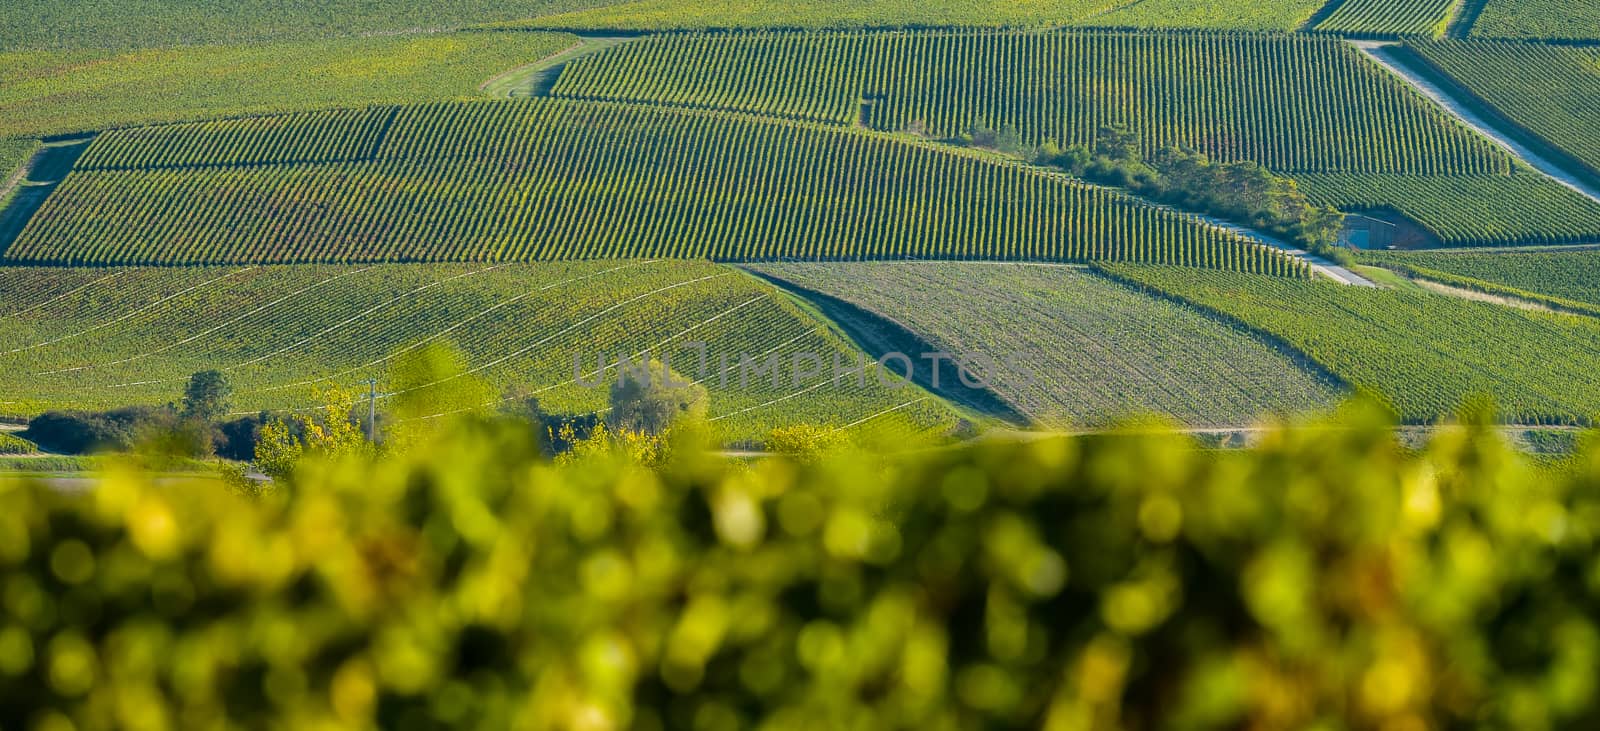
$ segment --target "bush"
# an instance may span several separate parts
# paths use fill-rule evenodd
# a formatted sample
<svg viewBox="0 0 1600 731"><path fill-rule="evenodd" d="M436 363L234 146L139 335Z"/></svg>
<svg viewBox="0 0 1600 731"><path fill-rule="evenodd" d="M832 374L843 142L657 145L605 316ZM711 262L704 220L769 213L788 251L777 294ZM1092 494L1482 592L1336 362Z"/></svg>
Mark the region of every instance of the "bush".
<svg viewBox="0 0 1600 731"><path fill-rule="evenodd" d="M146 435L153 431L170 427L176 423L176 415L172 410L156 407L128 407L106 412L47 412L32 419L23 435L28 439L53 451L68 454L87 454L101 452L131 450Z"/></svg>
<svg viewBox="0 0 1600 731"><path fill-rule="evenodd" d="M678 422L704 420L709 408L707 390L656 360L649 360L637 373L624 369L610 391L610 418L606 420L608 424L621 430L648 435L659 435Z"/></svg>
<svg viewBox="0 0 1600 731"><path fill-rule="evenodd" d="M0 565L7 576L0 639L0 716L26 727L558 728L1454 728L1592 728L1600 718L1600 545L1600 453L1592 441L1559 473L1527 464L1485 426L1449 431L1420 453L1398 447L1385 423L1355 410L1336 426L1266 432L1254 451L1208 451L1181 437L1146 433L980 446L891 458L840 457L805 466L774 458L747 467L687 451L655 472L605 451L561 466L543 461L528 429L464 423L391 460L312 461L296 472L293 489L245 499L215 484L109 479L88 500L37 486L0 489Z"/></svg>

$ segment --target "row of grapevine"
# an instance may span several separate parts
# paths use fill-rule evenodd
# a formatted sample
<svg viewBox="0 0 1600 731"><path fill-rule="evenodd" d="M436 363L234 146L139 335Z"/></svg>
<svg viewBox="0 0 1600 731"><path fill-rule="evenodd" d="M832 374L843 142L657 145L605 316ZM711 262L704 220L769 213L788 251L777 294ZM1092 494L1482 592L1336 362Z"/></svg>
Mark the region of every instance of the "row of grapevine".
<svg viewBox="0 0 1600 731"><path fill-rule="evenodd" d="M1483 7L1471 31L1471 37L1592 41L1600 39L1600 5L1590 0L1468 0L1473 4L1481 3Z"/></svg>
<svg viewBox="0 0 1600 731"><path fill-rule="evenodd" d="M1233 34L1084 32L1034 33L920 32L811 34L780 33L668 35L646 38L572 63L552 91L558 96L722 108L842 122L855 120L861 104L866 125L882 130L908 130L952 138L977 125L1015 127L1027 143L1091 144L1102 125L1124 125L1138 134L1145 151L1172 145L1192 147L1221 158L1255 160L1277 171L1368 172L1422 174L1507 173L1511 159L1344 43L1328 37Z"/></svg>
<svg viewBox="0 0 1600 731"><path fill-rule="evenodd" d="M1458 176L1298 175L1295 180L1313 202L1347 211L1396 210L1426 228L1444 244L1458 246L1567 244L1600 242L1600 204L1539 174L1523 173L1506 176Z"/></svg>
<svg viewBox="0 0 1600 731"><path fill-rule="evenodd" d="M1337 398L1335 387L1249 332L1171 300L1145 296L1090 272L1063 267L988 263L789 263L756 265L761 271L849 302L912 329L936 350L985 357L973 361L993 390L1035 421L1057 428L1104 427L1132 412L1164 414L1193 426L1234 426L1254 423L1268 413L1299 414L1325 406Z"/></svg>
<svg viewBox="0 0 1600 731"><path fill-rule="evenodd" d="M172 401L191 372L220 369L235 386L234 405L240 411L295 409L315 404L314 386L350 384L388 370L394 357L432 342L456 343L471 374L492 386L469 405L494 408L505 393L535 396L551 412L585 413L605 408L606 389L574 382L575 360L587 382L614 380L618 353L668 355L676 370L707 385L718 427L732 439L760 439L774 426L795 422L841 425L895 407L914 392L887 388L875 378L851 379L795 397L816 380L796 386L787 370L775 385L768 377L742 381L737 370L724 382L719 359L776 355L787 365L798 352L853 364L861 356L771 288L727 268L706 263L606 261L487 266L482 264L258 267L238 276L221 268L131 269L126 276L54 301L0 290L0 307L39 308L39 317L1 324L0 343L37 342L112 321L92 337L61 339L36 349L0 355L0 387L7 395L6 414L65 408L96 408ZM146 285L163 282L176 289L221 278L216 287L192 290L152 308L144 308ZM446 401L455 384L439 383L408 393L412 402ZM908 413L930 424L948 417L935 400ZM70 269L35 269L32 277L70 276ZM709 359L704 373L692 343L705 343ZM602 355L612 368L597 374ZM0 279L21 270L0 269Z"/></svg>
<svg viewBox="0 0 1600 731"><path fill-rule="evenodd" d="M1130 265L1105 265L1106 270L1140 286L1211 309L1282 340L1351 385L1384 397L1404 420L1427 423L1451 417L1461 405L1474 398L1491 397L1502 414L1515 424L1592 424L1600 415L1600 320L1524 310L1410 289L1371 289L1200 270Z"/></svg>
<svg viewBox="0 0 1600 731"><path fill-rule="evenodd" d="M926 259L1133 260L1303 276L1301 264L1195 219L1101 189L884 136L821 126L613 105L555 101L453 103L403 109L374 161L343 164L74 172L52 195L7 254L14 261L110 264L262 262L512 261L663 256L720 260L807 259Z"/></svg>
<svg viewBox="0 0 1600 731"><path fill-rule="evenodd" d="M1316 30L1344 33L1363 36L1437 36L1442 34L1454 10L1463 0L1343 0L1331 14L1316 26Z"/></svg>
<svg viewBox="0 0 1600 731"><path fill-rule="evenodd" d="M1600 114L1595 109L1600 96L1600 48L1570 47L1516 42L1442 41L1408 43L1408 47L1519 125L1576 158L1596 175L1600 175Z"/></svg>
<svg viewBox="0 0 1600 731"><path fill-rule="evenodd" d="M97 136L74 168L80 170L146 169L152 168L225 166L354 161L371 156L395 110L391 107L371 108L243 118L112 130Z"/></svg>
<svg viewBox="0 0 1600 731"><path fill-rule="evenodd" d="M1600 250L1545 250L1521 252L1446 252L1440 251L1363 253L1362 257L1380 265L1405 265L1477 280L1534 294L1579 302L1600 307Z"/></svg>

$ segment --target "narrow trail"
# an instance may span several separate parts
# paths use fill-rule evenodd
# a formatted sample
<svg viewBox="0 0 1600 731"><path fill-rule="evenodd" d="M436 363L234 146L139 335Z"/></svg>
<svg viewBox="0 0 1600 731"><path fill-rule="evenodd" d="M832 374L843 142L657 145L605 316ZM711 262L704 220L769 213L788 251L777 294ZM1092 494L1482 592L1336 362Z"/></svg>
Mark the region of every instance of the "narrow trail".
<svg viewBox="0 0 1600 731"><path fill-rule="evenodd" d="M479 87L480 91L497 98L522 98L546 96L567 64L579 59L636 39L636 37L606 36L580 36L579 41L566 49L528 64L508 70L482 83Z"/></svg>
<svg viewBox="0 0 1600 731"><path fill-rule="evenodd" d="M1534 170L1552 180L1600 204L1600 189L1569 173L1556 163L1517 140L1513 134L1487 119L1472 108L1472 104L1462 96L1423 76L1395 58L1391 49L1402 44L1394 41L1367 41L1353 40L1349 42L1375 62L1388 70L1417 91L1446 110L1449 114L1490 140Z"/></svg>

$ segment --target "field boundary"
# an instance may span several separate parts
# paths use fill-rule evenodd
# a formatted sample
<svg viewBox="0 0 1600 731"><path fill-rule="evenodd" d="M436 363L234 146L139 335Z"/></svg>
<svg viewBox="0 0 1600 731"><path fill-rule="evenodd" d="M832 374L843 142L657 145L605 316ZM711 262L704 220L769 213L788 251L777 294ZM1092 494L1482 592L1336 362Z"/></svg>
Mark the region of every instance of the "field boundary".
<svg viewBox="0 0 1600 731"><path fill-rule="evenodd" d="M1221 324L1242 332L1272 348L1334 389L1347 394L1353 390L1352 385L1324 364L1282 338L1253 326L1238 317L1197 302L1192 301L1141 281L1129 278L1098 263L1090 267L1091 272L1138 294L1159 299L1189 308Z"/></svg>
<svg viewBox="0 0 1600 731"><path fill-rule="evenodd" d="M831 323L838 327L861 351L876 359L892 351L913 356L911 377L907 379L918 387L947 401L989 417L1019 426L1037 423L1035 418L991 389L970 387L961 382L959 368L948 361L940 360L937 372L915 356L940 350L907 325L885 315L772 274L742 266L738 269L812 306Z"/></svg>
<svg viewBox="0 0 1600 731"><path fill-rule="evenodd" d="M1555 145L1513 120L1437 66L1403 43L1353 42L1360 51L1462 123L1501 147L1534 171L1600 204L1600 174Z"/></svg>

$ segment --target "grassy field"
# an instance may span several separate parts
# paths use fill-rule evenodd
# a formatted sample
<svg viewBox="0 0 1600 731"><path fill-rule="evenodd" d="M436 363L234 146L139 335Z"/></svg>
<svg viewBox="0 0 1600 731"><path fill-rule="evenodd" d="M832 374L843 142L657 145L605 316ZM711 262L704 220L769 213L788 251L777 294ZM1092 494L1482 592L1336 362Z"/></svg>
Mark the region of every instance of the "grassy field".
<svg viewBox="0 0 1600 731"><path fill-rule="evenodd" d="M489 383L490 396L473 405L495 408L505 392L535 396L548 411L581 414L605 408L606 390L575 383L575 362L582 358L585 381L595 380L604 355L607 381L615 379L617 357L650 350L692 379L706 378L714 422L730 441L760 440L774 427L800 422L843 426L886 412L884 423L936 429L954 422L942 403L913 388L887 388L874 377L835 384L826 378L795 382L787 365L793 353L815 353L831 367L835 354L851 365L857 351L770 286L737 270L706 263L617 261L531 265L418 265L98 270L99 279L88 279L80 269L0 268L0 393L6 394L0 413L28 415L45 409L92 408L175 402L191 372L214 368L223 371L235 387L234 410L291 409L314 405L317 386L355 388L368 376L384 378L395 357L434 342L454 343L464 352L468 373ZM775 354L785 366L776 385L765 375L741 383L740 354L763 364ZM409 396L424 401L455 386L453 381L419 388ZM706 343L707 371L702 375L695 342ZM722 381L720 357L729 358L729 380Z"/></svg>
<svg viewBox="0 0 1600 731"><path fill-rule="evenodd" d="M1114 265L1106 269L1131 281L1225 314L1293 346L1351 385L1382 396L1407 421L1431 421L1454 414L1470 397L1490 396L1508 420L1520 423L1587 423L1600 417L1600 319L1523 310L1413 290L1371 289L1173 268Z"/></svg>
<svg viewBox="0 0 1600 731"><path fill-rule="evenodd" d="M1505 42L1446 41L1409 43L1409 47L1517 124L1574 157L1594 175L1600 177L1600 115L1595 112L1596 99L1600 99L1600 49Z"/></svg>
<svg viewBox="0 0 1600 731"><path fill-rule="evenodd" d="M1317 24L1316 30L1364 36L1394 37L1399 36L1438 36L1443 32L1453 10L1462 0L1343 0L1330 15Z"/></svg>
<svg viewBox="0 0 1600 731"><path fill-rule="evenodd" d="M1488 0L1472 31L1474 37L1531 39L1558 39L1587 40L1600 39L1600 5L1587 0Z"/></svg>
<svg viewBox="0 0 1600 731"><path fill-rule="evenodd" d="M1292 361L1255 336L1182 304L1143 295L1093 273L1056 266L977 263L873 263L849 264L766 264L756 269L862 307L915 331L937 352L973 354L999 361L1001 366L981 369L992 373L992 389L1039 425L1058 428L1103 426L1132 414L1163 414L1192 426L1246 426L1271 413L1304 413L1335 401L1335 386ZM1006 364L1013 356L1035 372L1036 379Z"/></svg>
<svg viewBox="0 0 1600 731"><path fill-rule="evenodd" d="M1575 251L1485 252L1375 252L1363 254L1361 258L1375 263L1408 265L1483 281L1531 293L1577 301L1600 307L1600 250Z"/></svg>
<svg viewBox="0 0 1600 731"><path fill-rule="evenodd" d="M332 164L218 166L251 160L285 161L277 148L226 123L101 135L4 256L14 262L115 264L549 260L670 256L718 260L912 258L1137 260L1302 275L1304 269L1284 256L1188 217L1057 177L870 132L708 113L561 101L485 102L400 108L369 160ZM309 130L288 161L311 162L372 143L367 119L329 113L287 125ZM246 124L262 136L278 135L286 123L257 119Z"/></svg>
<svg viewBox="0 0 1600 731"><path fill-rule="evenodd" d="M1047 33L927 32L811 35L787 33L668 35L641 40L580 60L568 68L553 90L558 95L730 108L845 123L860 120L880 130L913 130L938 137L956 137L975 125L1015 127L1026 143L1091 144L1102 125L1124 124L1136 133L1145 152L1168 145L1193 147L1219 158L1255 160L1277 171L1368 172L1419 174L1508 173L1511 159L1341 42L1333 39L1259 34L1076 32Z"/></svg>
<svg viewBox="0 0 1600 731"><path fill-rule="evenodd" d="M1496 246L1600 242L1600 204L1539 174L1520 173L1507 176L1411 176L1298 174L1294 179L1313 202L1349 211L1396 210L1426 228L1447 246Z"/></svg>
<svg viewBox="0 0 1600 731"><path fill-rule="evenodd" d="M558 13L604 4L607 0L392 0L373 2L366 0L231 0L225 4L208 0L102 0L91 5L50 0L9 0L0 7L0 50L43 50L126 49L378 36L430 31Z"/></svg>
<svg viewBox="0 0 1600 731"><path fill-rule="evenodd" d="M42 135L143 124L334 107L469 98L479 95L478 86L497 74L556 53L578 42L568 34L522 33L462 33L232 46L200 46L157 50L0 53L0 137Z"/></svg>

